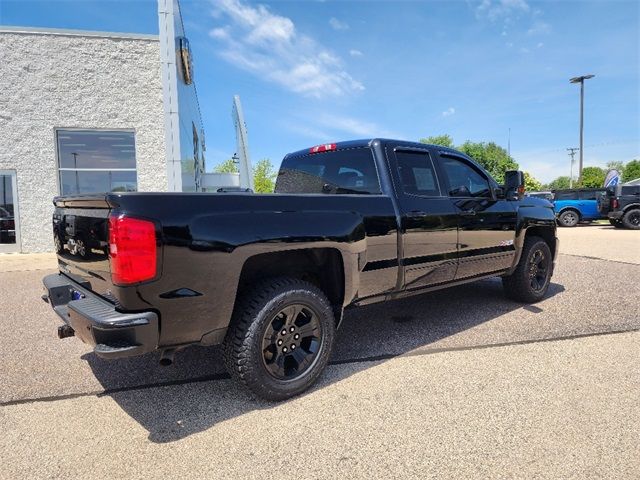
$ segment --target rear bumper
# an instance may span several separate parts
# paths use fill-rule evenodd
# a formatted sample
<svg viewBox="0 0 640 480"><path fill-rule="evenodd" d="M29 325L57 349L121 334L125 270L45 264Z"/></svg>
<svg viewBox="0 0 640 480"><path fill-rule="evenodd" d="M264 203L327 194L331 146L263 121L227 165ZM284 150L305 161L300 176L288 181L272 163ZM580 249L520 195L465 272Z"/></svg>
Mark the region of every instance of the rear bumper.
<svg viewBox="0 0 640 480"><path fill-rule="evenodd" d="M618 220L622 218L623 214L623 212L621 211L610 211L607 216L611 219Z"/></svg>
<svg viewBox="0 0 640 480"><path fill-rule="evenodd" d="M43 282L46 293L43 297L52 307L56 313L73 331L82 341L93 346L96 354L104 358L119 358L138 355L157 349L159 326L158 315L154 312L125 313L117 311L114 305L108 302L62 274L54 274L44 277Z"/></svg>

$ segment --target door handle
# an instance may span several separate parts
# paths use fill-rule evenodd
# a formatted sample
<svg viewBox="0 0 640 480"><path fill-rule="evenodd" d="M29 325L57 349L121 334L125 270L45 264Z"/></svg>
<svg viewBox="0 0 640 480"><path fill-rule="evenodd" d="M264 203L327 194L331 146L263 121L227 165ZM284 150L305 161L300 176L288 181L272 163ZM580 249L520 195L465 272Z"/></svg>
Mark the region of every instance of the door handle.
<svg viewBox="0 0 640 480"><path fill-rule="evenodd" d="M460 211L459 215L466 217L471 217L476 215L476 211L472 209L468 209L470 210L464 210Z"/></svg>

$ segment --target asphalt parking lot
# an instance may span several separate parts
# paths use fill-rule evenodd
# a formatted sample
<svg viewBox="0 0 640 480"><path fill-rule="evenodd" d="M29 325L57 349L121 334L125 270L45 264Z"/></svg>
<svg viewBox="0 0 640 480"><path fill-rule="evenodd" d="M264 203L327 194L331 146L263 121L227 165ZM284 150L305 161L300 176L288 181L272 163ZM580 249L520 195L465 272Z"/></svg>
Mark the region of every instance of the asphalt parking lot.
<svg viewBox="0 0 640 480"><path fill-rule="evenodd" d="M4 333L0 338L0 421L4 429L0 439L0 478L91 478L173 476L213 478L307 478L450 477L639 478L640 469L640 233L606 226L588 226L560 230L561 256L547 299L531 307L505 300L499 280L489 280L400 301L350 310L338 335L332 362L318 385L305 395L280 404L259 401L230 381L221 366L219 348L194 347L178 353L173 367L160 368L157 354L107 363L76 339L58 340L54 334L59 321L42 300L40 279L53 265L46 255L29 263L22 257L0 258L0 324Z"/></svg>

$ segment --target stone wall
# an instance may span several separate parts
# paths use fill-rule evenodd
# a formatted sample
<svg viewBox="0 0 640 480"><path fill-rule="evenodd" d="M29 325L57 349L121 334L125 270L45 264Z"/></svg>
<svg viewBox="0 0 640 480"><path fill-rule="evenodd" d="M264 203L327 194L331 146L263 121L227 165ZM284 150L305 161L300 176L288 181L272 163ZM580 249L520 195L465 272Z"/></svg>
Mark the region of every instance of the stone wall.
<svg viewBox="0 0 640 480"><path fill-rule="evenodd" d="M121 36L108 34L16 31L0 30L0 151L0 170L11 169L17 172L18 203L20 212L21 252L49 251L53 249L51 228L52 198L59 194L55 132L57 128L104 129L129 129L135 131L138 191L167 191L167 168L166 164L159 43L155 36Z"/></svg>

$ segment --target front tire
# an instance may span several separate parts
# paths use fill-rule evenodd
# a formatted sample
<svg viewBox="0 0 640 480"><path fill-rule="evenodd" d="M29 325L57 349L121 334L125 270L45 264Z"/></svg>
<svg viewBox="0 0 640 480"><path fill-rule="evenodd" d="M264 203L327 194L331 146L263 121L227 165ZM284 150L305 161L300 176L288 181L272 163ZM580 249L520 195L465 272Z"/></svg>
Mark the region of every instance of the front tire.
<svg viewBox="0 0 640 480"><path fill-rule="evenodd" d="M579 223L580 217L576 211L572 210L566 210L560 214L558 218L558 222L561 226L566 227L575 227Z"/></svg>
<svg viewBox="0 0 640 480"><path fill-rule="evenodd" d="M511 275L502 277L503 286L507 297L519 302L528 303L534 303L542 300L547 292L549 286L553 268L553 260L549 246L542 238L534 236L526 238L523 246L523 250L518 264L515 270Z"/></svg>
<svg viewBox="0 0 640 480"><path fill-rule="evenodd" d="M625 227L631 229L640 230L640 209L634 208L626 212L622 218L622 222Z"/></svg>
<svg viewBox="0 0 640 480"><path fill-rule="evenodd" d="M224 343L224 356L227 369L233 378L241 382L261 398L272 401L284 400L301 393L307 389L316 381L328 362L335 336L335 321L331 305L322 291L310 283L293 278L277 277L257 284L240 299Z"/></svg>

